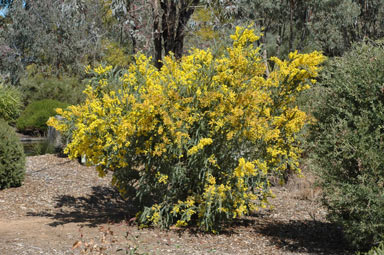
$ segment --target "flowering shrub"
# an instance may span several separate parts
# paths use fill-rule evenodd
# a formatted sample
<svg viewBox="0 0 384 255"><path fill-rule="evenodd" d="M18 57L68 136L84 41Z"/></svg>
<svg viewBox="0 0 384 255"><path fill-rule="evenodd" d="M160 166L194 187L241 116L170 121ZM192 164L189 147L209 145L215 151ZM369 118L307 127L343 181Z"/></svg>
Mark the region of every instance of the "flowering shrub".
<svg viewBox="0 0 384 255"><path fill-rule="evenodd" d="M315 82L312 78L317 76L318 66L325 58L319 53L303 54L291 53L287 62L272 57L276 67L266 78L265 66L254 43L260 38L249 28L237 28L235 34L231 36L234 45L221 56L214 58L209 50L195 49L178 61L171 56L164 59L163 67L159 71L151 64L151 60L143 55L138 55L121 80L120 88L112 90L108 86L108 73L113 67L99 67L93 70L96 78L85 91L87 98L86 103L57 112L65 118L61 121L51 118L48 124L63 132L72 131L72 141L65 150L73 158L85 153L90 164L95 164L101 176L108 171L114 171L113 183L120 191L122 195L127 196L134 192L142 207L138 219L143 226L152 225L164 227L197 224L202 230L213 231L224 221L240 217L267 204L267 198L271 195L268 179L270 175L281 174L288 169L299 171L298 165L299 149L296 136L306 122L306 115L294 105L298 94Z"/></svg>

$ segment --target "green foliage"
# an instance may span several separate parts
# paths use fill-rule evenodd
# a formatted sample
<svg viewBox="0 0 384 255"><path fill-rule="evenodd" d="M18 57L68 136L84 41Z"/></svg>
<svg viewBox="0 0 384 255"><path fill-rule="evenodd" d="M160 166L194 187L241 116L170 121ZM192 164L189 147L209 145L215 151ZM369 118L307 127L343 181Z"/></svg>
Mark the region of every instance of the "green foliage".
<svg viewBox="0 0 384 255"><path fill-rule="evenodd" d="M207 8L197 8L191 17L191 21L189 27L190 33L187 34L185 41L186 46L190 48L209 48L213 49L223 47L223 48L230 47L231 42L227 35L233 30L237 22L229 17L226 13L222 13L216 4L212 3L212 6L207 6Z"/></svg>
<svg viewBox="0 0 384 255"><path fill-rule="evenodd" d="M0 189L12 187L16 187L21 185L24 179L25 171L25 156L22 145L13 128L10 127L4 120L0 119Z"/></svg>
<svg viewBox="0 0 384 255"><path fill-rule="evenodd" d="M358 255L384 255L384 244L382 241L379 245L372 248L367 252L365 253L358 253Z"/></svg>
<svg viewBox="0 0 384 255"><path fill-rule="evenodd" d="M14 123L19 116L21 112L22 103L21 102L21 94L19 90L14 87L9 86L5 86L0 83L0 119L3 119L8 122L12 124Z"/></svg>
<svg viewBox="0 0 384 255"><path fill-rule="evenodd" d="M24 105L27 105L34 101L46 99L51 99L72 104L78 104L84 100L85 96L82 92L85 88L85 85L76 77L70 77L64 76L60 78L49 76L47 77L40 73L34 74L34 69L35 65L31 65L27 67L27 71L31 73L31 74L21 79L19 88L22 92Z"/></svg>
<svg viewBox="0 0 384 255"><path fill-rule="evenodd" d="M104 40L103 43L104 48L104 52L103 61L104 61L108 64L113 66L122 68L123 67L128 67L128 66L130 62L130 57L126 54L121 46L116 43L106 40Z"/></svg>
<svg viewBox="0 0 384 255"><path fill-rule="evenodd" d="M324 203L329 211L329 219L342 225L346 236L353 246L359 248L368 248L382 240L384 232L384 143L383 139L384 129L384 50L383 45L371 44L364 44L354 47L352 51L339 58L330 61L322 78L322 86L317 89L316 96L311 100L318 99L313 106L313 114L317 122L311 129L314 154L322 180L321 184L324 190Z"/></svg>
<svg viewBox="0 0 384 255"><path fill-rule="evenodd" d="M363 1L355 0L310 0L302 1L292 0L288 1L274 0L240 0L238 4L240 9L239 13L243 21L254 22L258 27L262 27L265 35L265 39L264 43L267 49L269 55L274 55L281 56L294 49L306 52L314 50L321 50L328 56L340 56L351 47L352 43L361 41L365 38L378 39L384 36L384 23L382 22L384 15L384 2L381 0Z"/></svg>
<svg viewBox="0 0 384 255"><path fill-rule="evenodd" d="M19 118L16 123L17 129L22 132L31 132L43 134L47 131L47 127L46 123L50 116L54 116L56 113L55 108L64 108L69 105L66 103L60 102L56 100L48 99L43 100L35 101L28 105Z"/></svg>
<svg viewBox="0 0 384 255"><path fill-rule="evenodd" d="M23 144L24 148L24 153L25 151L26 156L34 156L39 155L52 154L58 152L60 153L60 151L56 150L53 144L48 140L45 140L36 142L29 143L25 143Z"/></svg>
<svg viewBox="0 0 384 255"><path fill-rule="evenodd" d="M326 54L331 56L340 55L351 47L352 42L361 40L363 36L359 34L358 28L356 26L359 21L359 16L361 12L361 8L356 1L348 0L330 0L326 1L313 1L313 7L315 11L308 26L308 31L309 33L307 43L311 43L313 45L305 47L315 47L323 50ZM376 36L373 33L372 36Z"/></svg>
<svg viewBox="0 0 384 255"><path fill-rule="evenodd" d="M105 1L93 1L89 0L81 1L72 0L62 1L54 0L28 1L28 8L24 7L23 0L14 0L9 10L8 17L9 21L0 28L0 72L7 74L10 78L11 84L18 84L22 76L26 66L35 63L39 68L46 69L50 69L50 73L54 76L58 76L64 73L71 75L77 75L83 72L83 65L92 64L101 60L102 50L101 40L108 37L117 38L121 38L120 33L112 35L110 27L103 23L103 18L107 16L103 7Z"/></svg>

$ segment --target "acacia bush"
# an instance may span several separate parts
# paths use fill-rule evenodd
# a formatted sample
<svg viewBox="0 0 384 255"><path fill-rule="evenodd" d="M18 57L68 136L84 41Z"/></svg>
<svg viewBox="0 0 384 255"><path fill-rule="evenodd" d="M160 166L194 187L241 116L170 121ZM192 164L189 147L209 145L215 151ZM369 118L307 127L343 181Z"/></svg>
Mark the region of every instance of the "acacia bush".
<svg viewBox="0 0 384 255"><path fill-rule="evenodd" d="M12 187L16 187L21 185L24 179L25 173L25 156L23 148L20 141L13 128L8 125L7 122L0 118L0 189Z"/></svg>
<svg viewBox="0 0 384 255"><path fill-rule="evenodd" d="M317 119L317 123L311 127L311 139L313 143L313 155L322 180L321 185L324 191L324 204L328 209L330 221L341 224L347 238L354 247L361 249L367 249L383 240L384 228L384 144L383 140L384 128L384 45L363 44L355 47L352 51L329 62L323 73L321 85L318 89L314 107L313 115Z"/></svg>
<svg viewBox="0 0 384 255"><path fill-rule="evenodd" d="M85 91L87 95L86 103L57 111L65 118L61 121L51 117L49 124L61 131L71 133L71 140L65 150L72 159L85 154L90 165L94 164L101 175L113 170L113 183L124 196L134 195L140 206L137 220L144 226L153 225L161 227L195 225L206 231L216 231L222 223L242 216L267 205L267 198L272 195L268 179L272 175L281 175L288 169L299 172L298 161L300 149L295 137L306 122L306 114L298 109L295 103L297 95L315 82L312 78L317 76L318 66L325 58L317 52L309 54L291 53L285 62L272 57L276 67L267 77L264 63L256 45L258 39L253 30L238 27L232 36L233 46L214 59L210 51L195 49L178 61L171 56L165 58L161 70L156 69L151 63L151 59L139 54L135 61L121 78L120 87L109 88L107 76L112 67L97 67L93 71L95 78Z"/></svg>

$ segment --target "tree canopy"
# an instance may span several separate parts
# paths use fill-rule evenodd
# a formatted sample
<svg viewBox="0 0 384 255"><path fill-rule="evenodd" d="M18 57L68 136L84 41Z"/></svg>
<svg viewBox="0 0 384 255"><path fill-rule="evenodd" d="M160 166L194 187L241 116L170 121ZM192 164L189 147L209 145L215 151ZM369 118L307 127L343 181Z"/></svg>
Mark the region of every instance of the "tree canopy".
<svg viewBox="0 0 384 255"><path fill-rule="evenodd" d="M260 41L266 61L271 56L283 56L292 51L309 52L313 50L322 50L326 56L338 56L350 48L354 42L370 39L374 40L384 36L384 2L380 0L288 0L182 0L178 1L170 0L100 0L30 1L25 9L25 0L1 0L0 7L8 9L8 15L0 19L0 50L1 58L0 63L1 73L10 75L12 83L18 83L18 78L29 64L35 64L52 73L64 72L78 74L82 66L113 60L123 66L130 60L128 56L141 52L147 55L152 55L155 66L160 67L164 56L172 52L176 58L180 58L190 47L229 46L225 36L233 30L235 25L246 25L251 24L264 35Z"/></svg>

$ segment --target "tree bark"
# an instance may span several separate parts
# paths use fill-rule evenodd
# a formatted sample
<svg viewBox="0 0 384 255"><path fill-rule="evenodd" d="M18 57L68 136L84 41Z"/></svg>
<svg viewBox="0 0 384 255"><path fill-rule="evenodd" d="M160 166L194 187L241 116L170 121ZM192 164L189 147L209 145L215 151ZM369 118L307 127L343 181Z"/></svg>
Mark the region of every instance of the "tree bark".
<svg viewBox="0 0 384 255"><path fill-rule="evenodd" d="M156 68L161 68L162 64L162 59L163 49L165 55L169 55L172 52L177 60L182 57L184 48L184 40L186 33L186 26L194 11L194 6L198 4L201 0L194 0L190 1L186 0L181 0L177 1L171 0L162 0L164 1L154 0L153 9L154 21L153 25L154 31L155 64ZM159 12L161 7L162 14Z"/></svg>
<svg viewBox="0 0 384 255"><path fill-rule="evenodd" d="M152 7L153 15L153 27L154 39L153 37L154 43L154 56L155 64L156 68L160 69L162 65L162 44L161 33L160 12L159 2L158 0L154 0L153 3Z"/></svg>
<svg viewBox="0 0 384 255"><path fill-rule="evenodd" d="M184 41L185 35L185 29L188 22L194 11L194 6L198 4L200 0L194 0L193 2L192 0L192 5L188 5L185 1L181 1L180 11L179 13L178 24L176 29L175 38L175 42L173 50L174 54L177 59L181 58L183 54Z"/></svg>
<svg viewBox="0 0 384 255"><path fill-rule="evenodd" d="M293 49L293 37L294 39L293 30L293 18L294 4L294 0L290 0L290 29L289 46L289 51L291 52Z"/></svg>

